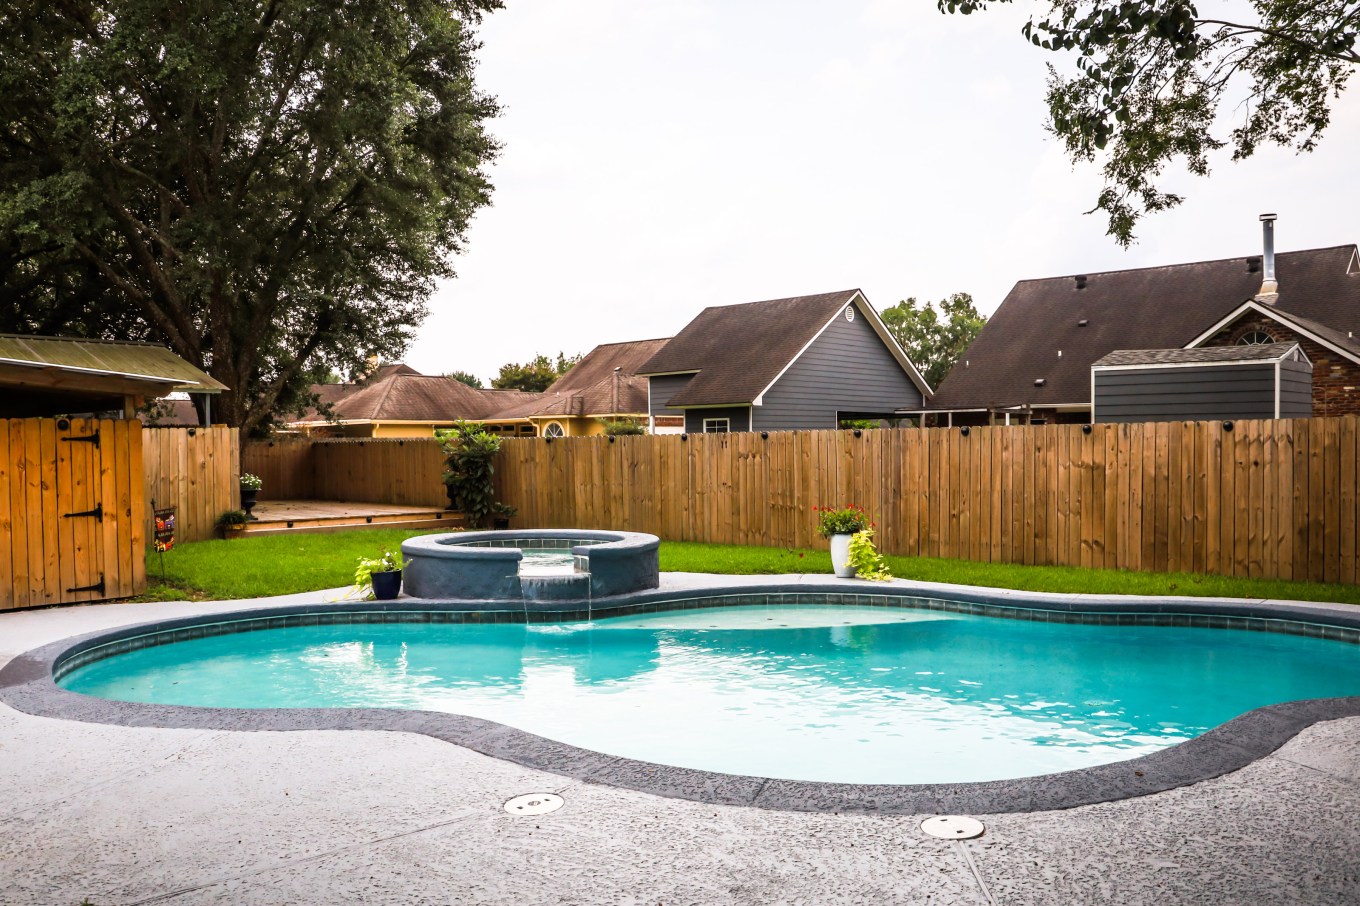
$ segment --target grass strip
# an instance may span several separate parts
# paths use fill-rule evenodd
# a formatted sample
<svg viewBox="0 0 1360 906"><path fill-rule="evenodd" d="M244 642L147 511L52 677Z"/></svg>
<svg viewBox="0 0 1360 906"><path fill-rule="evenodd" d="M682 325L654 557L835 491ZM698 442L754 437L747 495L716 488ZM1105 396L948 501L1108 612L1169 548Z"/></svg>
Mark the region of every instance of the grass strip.
<svg viewBox="0 0 1360 906"><path fill-rule="evenodd" d="M165 580L156 554L148 556L149 588L138 600L225 600L289 594L347 585L352 581L356 560L424 532L380 529L363 529L323 534L280 534L181 544L165 556ZM1184 573L1167 574L1051 566L1030 566L943 559L886 556L892 574L904 579L1038 591L1097 594L1179 595L1259 599L1263 598L1360 603L1360 586L1227 577ZM663 541L660 552L661 570L736 575L830 573L830 555L824 551Z"/></svg>

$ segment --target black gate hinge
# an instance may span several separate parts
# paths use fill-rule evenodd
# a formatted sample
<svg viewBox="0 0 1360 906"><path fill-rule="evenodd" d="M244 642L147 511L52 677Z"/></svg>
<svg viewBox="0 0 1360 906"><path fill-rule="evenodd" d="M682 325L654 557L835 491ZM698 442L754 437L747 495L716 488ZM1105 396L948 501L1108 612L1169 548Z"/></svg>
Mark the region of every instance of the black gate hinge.
<svg viewBox="0 0 1360 906"><path fill-rule="evenodd" d="M61 438L62 441L69 442L85 442L93 444L96 448L100 446L100 431L96 431L90 435L74 437L70 436Z"/></svg>
<svg viewBox="0 0 1360 906"><path fill-rule="evenodd" d="M100 593L101 595L105 593L105 578L102 572L99 582L91 585L86 586L74 587L66 589L67 594L73 593L94 591Z"/></svg>
<svg viewBox="0 0 1360 906"><path fill-rule="evenodd" d="M94 516L101 524L103 519L103 514L102 503L96 505L93 509L85 511L63 514L63 518L72 518Z"/></svg>

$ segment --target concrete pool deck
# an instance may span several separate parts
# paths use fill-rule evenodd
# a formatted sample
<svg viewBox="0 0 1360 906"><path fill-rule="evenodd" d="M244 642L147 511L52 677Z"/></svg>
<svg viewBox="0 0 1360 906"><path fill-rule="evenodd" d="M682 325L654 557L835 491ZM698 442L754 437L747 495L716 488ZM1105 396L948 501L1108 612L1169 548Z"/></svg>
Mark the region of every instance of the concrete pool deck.
<svg viewBox="0 0 1360 906"><path fill-rule="evenodd" d="M1275 752L1221 777L1153 795L1059 811L988 815L986 836L969 842L934 841L919 830L920 816L843 815L780 811L686 801L563 778L412 733L332 731L252 732L111 726L32 716L0 705L0 904L228 903L232 904L443 903L1360 903L1360 717L1311 725ZM93 605L0 615L0 666L16 655L65 637L170 617L237 611L262 602ZM536 818L512 817L500 808L506 798L528 792L558 792L567 800L562 810ZM325 592L268 603L322 603L339 595Z"/></svg>

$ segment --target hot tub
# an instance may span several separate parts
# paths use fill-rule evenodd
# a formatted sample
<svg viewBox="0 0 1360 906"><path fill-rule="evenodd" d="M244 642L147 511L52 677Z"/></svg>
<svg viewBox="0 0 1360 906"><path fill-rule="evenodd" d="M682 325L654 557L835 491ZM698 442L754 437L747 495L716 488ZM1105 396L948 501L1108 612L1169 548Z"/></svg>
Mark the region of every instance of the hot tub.
<svg viewBox="0 0 1360 906"><path fill-rule="evenodd" d="M402 552L407 561L403 577L406 594L425 599L532 601L590 600L657 588L659 580L658 537L646 533L553 529L541 530L464 532L421 536L402 542Z"/></svg>

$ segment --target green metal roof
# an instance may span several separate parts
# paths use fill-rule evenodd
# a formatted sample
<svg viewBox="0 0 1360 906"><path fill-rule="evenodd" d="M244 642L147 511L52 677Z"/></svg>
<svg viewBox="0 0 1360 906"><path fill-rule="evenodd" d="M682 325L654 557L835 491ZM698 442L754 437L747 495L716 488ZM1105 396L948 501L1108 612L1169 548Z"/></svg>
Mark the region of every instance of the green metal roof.
<svg viewBox="0 0 1360 906"><path fill-rule="evenodd" d="M229 388L164 347L152 344L94 339L0 334L0 365L29 366L39 369L53 369L64 372L94 375L104 374L130 380L173 384L173 390L202 393L217 393Z"/></svg>

